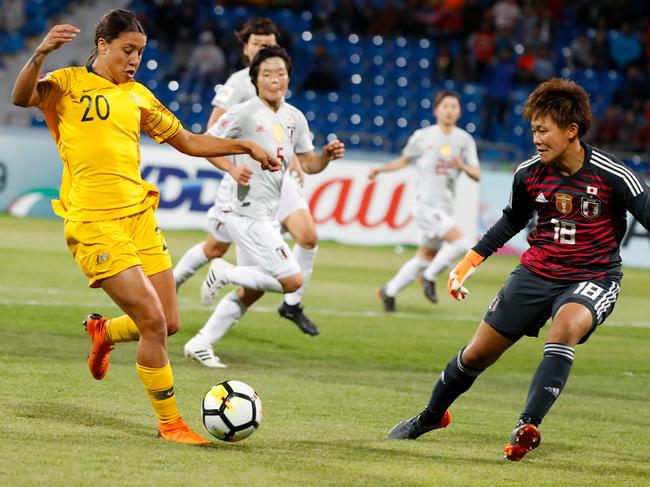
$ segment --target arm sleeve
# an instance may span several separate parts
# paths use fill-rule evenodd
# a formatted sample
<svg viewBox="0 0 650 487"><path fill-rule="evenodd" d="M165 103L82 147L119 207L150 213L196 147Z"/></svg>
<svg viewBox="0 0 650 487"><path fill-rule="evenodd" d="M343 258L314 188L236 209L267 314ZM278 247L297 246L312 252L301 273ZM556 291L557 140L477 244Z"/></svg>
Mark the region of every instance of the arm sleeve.
<svg viewBox="0 0 650 487"><path fill-rule="evenodd" d="M73 74L71 69L60 69L46 74L39 79L37 84L37 88L41 95L41 100L38 106L41 110L46 110L53 107L62 96L69 91L73 80Z"/></svg>
<svg viewBox="0 0 650 487"><path fill-rule="evenodd" d="M501 218L491 227L474 247L473 250L482 256L486 258L495 252L500 248L515 235L525 228L533 213L533 206L522 182L523 177L519 174L515 174L509 204L503 211Z"/></svg>
<svg viewBox="0 0 650 487"><path fill-rule="evenodd" d="M419 157L422 153L422 145L420 141L420 131L418 130L410 137L406 145L402 151L402 155L411 159Z"/></svg>
<svg viewBox="0 0 650 487"><path fill-rule="evenodd" d="M465 164L472 166L479 166L479 161L476 144L473 138L468 134L468 140L463 157Z"/></svg>
<svg viewBox="0 0 650 487"><path fill-rule="evenodd" d="M212 106L226 110L246 100L244 96L244 92L234 81L231 76L226 82L226 83L217 87L215 95L212 100Z"/></svg>
<svg viewBox="0 0 650 487"><path fill-rule="evenodd" d="M314 147L311 139L311 135L307 121L302 113L298 111L296 119L296 143L294 151L297 154L302 154L310 152L314 150Z"/></svg>
<svg viewBox="0 0 650 487"><path fill-rule="evenodd" d="M626 208L638 222L642 224L650 232L650 190L643 180L635 174L633 174L635 181L630 185L623 185L625 202Z"/></svg>
<svg viewBox="0 0 650 487"><path fill-rule="evenodd" d="M161 103L157 100L153 94L150 94L149 101L145 117L141 124L142 129L159 143L162 143L172 138L184 129L181 122Z"/></svg>
<svg viewBox="0 0 650 487"><path fill-rule="evenodd" d="M239 116L240 110L234 109L236 110L229 110L222 115L207 131L207 133L215 137L233 139L237 139L241 133L241 117Z"/></svg>

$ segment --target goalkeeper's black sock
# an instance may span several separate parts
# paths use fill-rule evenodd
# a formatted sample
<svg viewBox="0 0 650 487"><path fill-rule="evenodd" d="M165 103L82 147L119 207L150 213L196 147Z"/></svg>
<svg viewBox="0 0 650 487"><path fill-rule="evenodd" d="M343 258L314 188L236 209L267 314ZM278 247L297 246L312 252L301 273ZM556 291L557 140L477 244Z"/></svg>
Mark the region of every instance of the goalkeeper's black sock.
<svg viewBox="0 0 650 487"><path fill-rule="evenodd" d="M439 423L448 407L463 393L469 389L483 370L476 370L469 367L462 361L462 355L463 349L448 363L434 387L429 403L420 415L420 423L424 426L434 426Z"/></svg>
<svg viewBox="0 0 650 487"><path fill-rule="evenodd" d="M534 424L539 425L561 393L569 377L575 353L574 347L557 343L547 343L544 348L544 356L531 381L526 402L520 418L529 418Z"/></svg>

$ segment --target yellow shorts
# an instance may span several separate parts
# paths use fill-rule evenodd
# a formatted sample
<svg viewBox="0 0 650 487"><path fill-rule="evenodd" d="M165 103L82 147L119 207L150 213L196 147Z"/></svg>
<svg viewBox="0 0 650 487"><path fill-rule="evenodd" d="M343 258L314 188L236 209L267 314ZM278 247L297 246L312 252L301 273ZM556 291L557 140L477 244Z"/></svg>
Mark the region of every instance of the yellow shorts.
<svg viewBox="0 0 650 487"><path fill-rule="evenodd" d="M90 222L78 222L66 220L64 227L64 235L68 246L75 260L89 279L89 286L95 288L100 286L99 281L117 274L133 266L141 265L146 275L153 275L171 268L172 264L163 233L157 225L153 209L149 208L143 212L118 219Z"/></svg>

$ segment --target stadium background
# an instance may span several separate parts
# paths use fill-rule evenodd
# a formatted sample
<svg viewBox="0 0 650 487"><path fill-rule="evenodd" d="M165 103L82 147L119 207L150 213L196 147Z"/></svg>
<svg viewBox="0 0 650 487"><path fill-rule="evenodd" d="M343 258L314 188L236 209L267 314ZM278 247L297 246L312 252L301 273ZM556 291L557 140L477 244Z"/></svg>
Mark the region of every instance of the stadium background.
<svg viewBox="0 0 650 487"><path fill-rule="evenodd" d="M650 449L646 436L650 422L650 347L648 314L648 270L625 269L624 288L613 315L580 352L568 386L543 427L544 444L520 464L503 463L502 452L542 350L543 337L521 341L455 405L453 426L415 442L389 442L384 438L389 427L427 401L432 381L448 360L472 334L481 315L517 259L513 256L494 256L471 281L471 297L460 305L447 296L433 309L415 285L400 294L397 313L384 314L374 293L377 288L406 260L392 246L363 247L323 242L305 303L323 332L314 340L277 317L277 295L267 296L223 341L216 352L230 366L220 376L182 357L182 345L204 322L211 311L196 303L201 279L190 280L179 293L183 326L168 344L184 418L198 431L202 431L198 405L206 390L221 379L236 378L255 386L264 402L265 422L253 438L237 445L215 444L204 450L160 443L133 370L134 344L125 344L113 352L109 380L92 381L84 358L89 343L79 321L90 311L119 312L103 293L87 288L84 276L74 264L63 239L60 220L0 216L0 393L2 400L0 455L0 485L13 486L209 485L226 482L231 486L496 486L521 481L538 486L633 486L648 485ZM444 39L418 25L394 26L415 17L389 10L418 2L373 1L373 16L361 23L343 9L350 1L316 2L291 11L283 1L268 9L224 3L222 11L236 19L225 21L216 37L228 60L225 76L241 62L231 35L238 19L253 14L268 14L292 32L294 56L303 56L292 85L293 96L328 106L356 128L338 135L360 139L346 160L361 173L373 162L384 161L400 149L390 128L399 121L389 110L403 102L387 86L383 101L364 93L354 112L344 108L360 99L344 90L375 89L374 75L353 87L347 57L335 57L339 75L338 103L329 100L331 90L306 92L297 81L311 72L311 50L300 51L303 33L349 41L354 29L360 46L374 45L374 35L381 35L385 46L406 42L415 47L426 38L432 54ZM46 212L61 165L52 140L36 112L10 106L10 91L16 74L52 21L71 21L84 29L81 38L48 58L48 69L84 62L91 44L92 26L108 7L128 6L128 1L0 1L0 211L22 194L23 209ZM409 75L407 105L416 115L405 117L409 131L432 119L414 88L430 81L427 99L450 78L466 98L476 89L476 110L465 110L465 117L474 116L483 170L481 209L486 206L485 196L507 197L507 190L492 185L495 178L510 182L512 164L533 150L525 134L519 151L507 137L481 135L481 113L488 88L471 74L465 37L458 37L453 73L437 80L431 58L427 69L409 58L408 64L421 74ZM631 19L639 39L648 26L645 2L565 2L534 2L534 9L564 4L563 14L552 29L596 34L597 19L605 19L608 39L620 26L621 19ZM187 126L206 123L205 102L182 94L183 78L169 64L175 55L150 41L154 70L143 65L140 75L157 79L156 95L178 103L177 112ZM609 67L571 70L583 74L594 100L614 100L616 91L598 90L603 76L620 86L626 72ZM212 2L194 3L211 11L206 14L188 8L182 18L180 4L168 12L175 30L186 21L197 22L196 39L204 21L218 22L221 9ZM488 10L495 2L434 2L420 14L462 7L461 28L467 32L479 19L472 12ZM166 231L173 259L205 236L201 231ZM604 124L628 135L648 126L643 117L643 105L636 104L634 129L624 131L622 122ZM635 151L632 143L618 141L629 164L646 161L648 149ZM357 64L369 69L382 69L364 49ZM374 135L370 110L378 110L385 126ZM642 259L647 262L648 233L638 228ZM165 12L164 2L140 4L148 12ZM512 99L506 126L516 123L517 103ZM382 53L390 78L398 60ZM199 193L188 177L186 205ZM326 123L328 111L314 110L314 124ZM523 97L530 85L517 82L511 91ZM21 179L28 192L7 198ZM558 71L565 67L561 50L553 49ZM310 27L306 31L289 27L290 17ZM177 48L189 60L195 42ZM596 119L601 122L608 102L601 101ZM175 161L169 179L185 166ZM146 27L167 33L156 21ZM204 188L214 186L215 178L207 177ZM648 93L630 88L619 93ZM312 125L318 137L328 133ZM144 148L164 149L144 141ZM208 168L195 163L194 172Z"/></svg>
<svg viewBox="0 0 650 487"><path fill-rule="evenodd" d="M325 184L320 231L323 238L353 243L414 244L418 238L408 224L400 232L383 220L396 201L385 201L403 186L398 203L402 221L408 218L410 171L403 171L371 188L364 179L368 163L382 163L400 151L414 130L432 123L431 100L438 89L455 89L462 95L463 113L459 124L477 139L484 176L479 194L476 186L462 179L460 220L467 233L475 237L495 221L506 201L510 168L533 153L529 128L522 116L522 103L535 84L554 75L572 78L588 90L593 104L594 123L585 140L614 152L647 179L650 156L650 6L644 1L574 1L456 0L392 2L385 0L282 1L134 0L105 2L56 0L0 0L0 94L6 102L0 104L0 209L19 216L52 216L48 201L57 189L60 166L40 111L11 107L9 95L13 79L32 49L52 23L64 21L84 27L80 39L49 56L45 69L83 63L90 49L93 23L109 7L127 7L137 12L148 34L148 44L137 77L195 133L205 131L215 84L242 67L241 50L233 33L250 15L270 16L282 30L281 41L295 60L289 100L307 115L317 146L336 135L348 145L346 165L307 180L306 192L310 200ZM203 228L202 213L210 202L220 176L205 163L188 162L172 150L153 148L144 137L143 170L152 182L161 184L164 202L160 218L166 228ZM645 257L650 236L637 226L631 228L622 253L628 265L649 266ZM351 185L347 214L334 215L343 190L341 169ZM508 250L518 252L526 247L524 237L517 238ZM359 215L367 209L367 225L359 224ZM372 196L370 208L362 209L364 196ZM312 210L319 202L311 199Z"/></svg>

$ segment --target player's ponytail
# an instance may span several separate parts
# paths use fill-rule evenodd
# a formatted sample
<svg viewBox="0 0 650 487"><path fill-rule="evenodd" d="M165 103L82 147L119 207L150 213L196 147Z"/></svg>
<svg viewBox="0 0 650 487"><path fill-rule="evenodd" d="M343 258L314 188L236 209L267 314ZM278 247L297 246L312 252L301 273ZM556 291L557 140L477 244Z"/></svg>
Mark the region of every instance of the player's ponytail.
<svg viewBox="0 0 650 487"><path fill-rule="evenodd" d="M86 65L92 65L97 57L98 50L96 45L91 51L86 61Z"/></svg>
<svg viewBox="0 0 650 487"><path fill-rule="evenodd" d="M143 27L133 12L123 9L115 9L106 13L95 26L94 46L89 55L87 60L87 64L92 64L97 57L98 53L97 45L100 38L102 38L108 43L120 36L124 32L137 32L146 35Z"/></svg>

